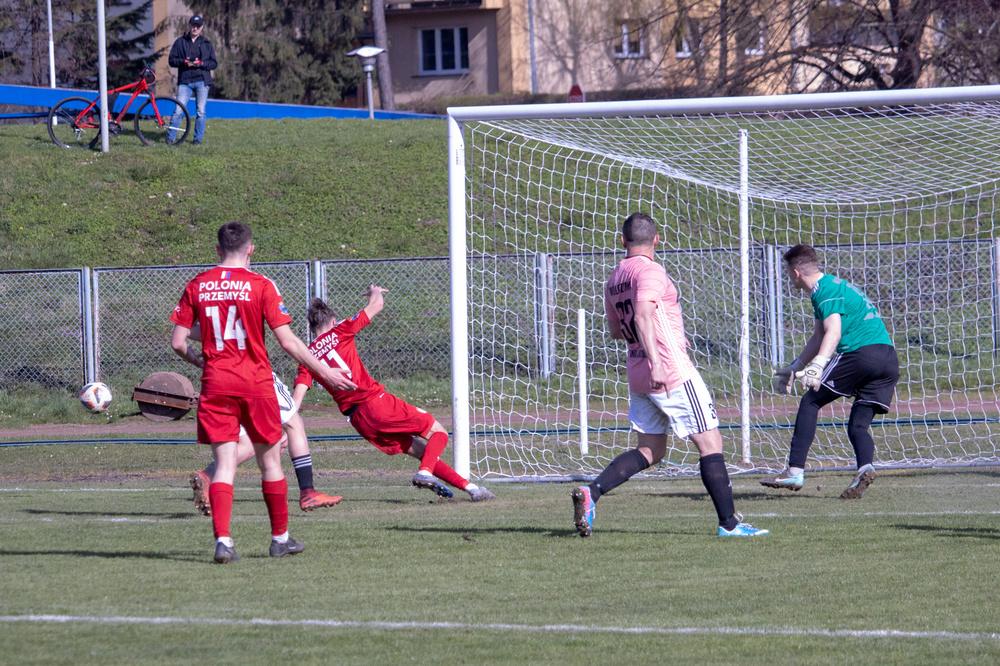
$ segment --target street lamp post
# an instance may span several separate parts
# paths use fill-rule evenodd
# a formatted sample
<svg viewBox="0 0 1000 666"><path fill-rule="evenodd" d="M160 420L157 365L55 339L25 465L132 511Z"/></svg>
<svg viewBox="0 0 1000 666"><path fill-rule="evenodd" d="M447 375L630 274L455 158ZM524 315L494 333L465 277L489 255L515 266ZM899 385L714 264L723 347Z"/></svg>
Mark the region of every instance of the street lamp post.
<svg viewBox="0 0 1000 666"><path fill-rule="evenodd" d="M369 119L374 119L374 109L373 94L372 73L375 67L375 57L384 52L385 49L373 46L364 46L347 53L348 56L360 57L362 64L362 68L366 77L366 91L369 114Z"/></svg>

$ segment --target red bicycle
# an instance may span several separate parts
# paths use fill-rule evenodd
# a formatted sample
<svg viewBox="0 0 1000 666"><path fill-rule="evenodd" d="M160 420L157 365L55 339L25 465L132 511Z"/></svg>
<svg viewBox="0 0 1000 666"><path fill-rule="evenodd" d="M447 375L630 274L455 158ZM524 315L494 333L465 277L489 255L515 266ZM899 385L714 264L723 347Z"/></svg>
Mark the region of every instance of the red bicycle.
<svg viewBox="0 0 1000 666"><path fill-rule="evenodd" d="M139 80L109 91L109 135L115 136L121 133L129 109L140 94L148 94L148 98L132 115L135 133L143 145L177 145L184 141L190 128L190 118L187 109L177 99L167 96L157 98L155 94L155 71L146 64ZM100 138L99 98L92 100L81 97L70 97L62 100L50 110L47 121L49 136L55 145L66 148L84 146L94 148ZM116 99L122 92L132 91L131 96L117 116L113 115Z"/></svg>

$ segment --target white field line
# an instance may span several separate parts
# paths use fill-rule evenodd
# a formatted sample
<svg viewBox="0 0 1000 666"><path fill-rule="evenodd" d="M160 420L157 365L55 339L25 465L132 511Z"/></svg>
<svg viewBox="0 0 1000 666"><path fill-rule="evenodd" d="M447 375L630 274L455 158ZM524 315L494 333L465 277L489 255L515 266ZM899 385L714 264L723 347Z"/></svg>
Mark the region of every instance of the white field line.
<svg viewBox="0 0 1000 666"><path fill-rule="evenodd" d="M481 631L515 633L581 634L676 635L779 636L862 639L922 639L936 641L1000 641L1000 633L990 632L915 631L892 629L859 630L798 627L742 627L736 626L702 627L609 626L569 624L537 624L438 622L406 621L402 622L307 619L299 620L287 620L263 618L237 619L216 618L53 615L33 614L0 616L0 623L27 623L137 625L160 626L164 625L298 627L338 629L387 630L418 630Z"/></svg>

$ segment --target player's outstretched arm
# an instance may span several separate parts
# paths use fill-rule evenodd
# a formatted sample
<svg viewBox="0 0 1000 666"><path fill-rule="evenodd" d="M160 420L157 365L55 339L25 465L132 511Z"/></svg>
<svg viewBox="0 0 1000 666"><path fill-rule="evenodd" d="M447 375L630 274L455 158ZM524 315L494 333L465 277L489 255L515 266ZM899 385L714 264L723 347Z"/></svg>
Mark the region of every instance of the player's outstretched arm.
<svg viewBox="0 0 1000 666"><path fill-rule="evenodd" d="M294 403L297 409L300 409L305 395L309 388L306 384L298 383L294 386L292 397Z"/></svg>
<svg viewBox="0 0 1000 666"><path fill-rule="evenodd" d="M191 336L191 329L180 325L175 325L172 336L171 346L175 352L185 361L197 367L204 368L204 362L202 354L190 346L188 341Z"/></svg>
<svg viewBox="0 0 1000 666"><path fill-rule="evenodd" d="M352 390L358 388L342 370L332 368L321 362L310 353L307 346L293 333L288 324L272 329L282 349L296 360L307 367L314 377L321 380L336 389L345 390Z"/></svg>
<svg viewBox="0 0 1000 666"><path fill-rule="evenodd" d="M795 377L799 379L807 390L819 390L823 371L832 357L841 338L841 316L836 312L827 317L821 322L817 321L813 337L807 345L807 352L818 336L819 342L815 346L816 351L804 369L796 372ZM804 353L800 358L811 358Z"/></svg>
<svg viewBox="0 0 1000 666"><path fill-rule="evenodd" d="M374 284L370 284L366 293L369 303L365 306L364 310L369 320L373 319L384 307L384 300L383 296L388 290Z"/></svg>

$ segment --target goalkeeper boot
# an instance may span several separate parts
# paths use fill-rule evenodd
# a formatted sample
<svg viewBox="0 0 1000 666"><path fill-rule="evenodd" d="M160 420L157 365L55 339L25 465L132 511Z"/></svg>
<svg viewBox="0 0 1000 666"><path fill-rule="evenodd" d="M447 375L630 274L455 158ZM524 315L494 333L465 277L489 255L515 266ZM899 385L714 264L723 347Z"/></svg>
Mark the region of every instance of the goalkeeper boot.
<svg viewBox="0 0 1000 666"><path fill-rule="evenodd" d="M592 499L589 487L585 486L581 486L574 489L571 494L574 508L574 524L578 534L582 537L589 537L592 533L592 529L596 511L595 504Z"/></svg>
<svg viewBox="0 0 1000 666"><path fill-rule="evenodd" d="M496 499L496 495L484 487L477 486L470 488L466 488L471 502L476 502L488 501Z"/></svg>
<svg viewBox="0 0 1000 666"><path fill-rule="evenodd" d="M214 556L214 563L225 564L238 561L240 559L233 546L228 546L219 540L216 544Z"/></svg>
<svg viewBox="0 0 1000 666"><path fill-rule="evenodd" d="M205 516L211 516L211 511L208 490L211 483L211 478L202 469L191 476L189 482L193 492L193 501L197 510Z"/></svg>
<svg viewBox="0 0 1000 666"><path fill-rule="evenodd" d="M424 470L420 470L412 477L412 485L421 488L429 489L434 492L440 497L447 499L451 499L454 495L451 490L440 482L431 474Z"/></svg>
<svg viewBox="0 0 1000 666"><path fill-rule="evenodd" d="M300 509L303 511L311 511L317 508L327 507L331 507L339 504L342 500L342 496L332 496L316 490L313 488L309 488L302 491L299 500Z"/></svg>
<svg viewBox="0 0 1000 666"><path fill-rule="evenodd" d="M273 558L279 558L297 554L303 552L305 547L302 543L289 536L285 542L279 542L272 539L269 549L269 556Z"/></svg>
<svg viewBox="0 0 1000 666"><path fill-rule="evenodd" d="M866 489L872 484L876 477L874 465L868 464L858 469L857 473L849 486L843 491L839 497L844 500L857 499L861 498Z"/></svg>
<svg viewBox="0 0 1000 666"><path fill-rule="evenodd" d="M792 474L787 469L775 476L765 478L760 480L760 484L767 487L782 489L782 488L794 491L798 491L802 489L804 485L804 473Z"/></svg>
<svg viewBox="0 0 1000 666"><path fill-rule="evenodd" d="M717 536L722 537L750 537L763 536L769 534L769 530L765 529L757 528L746 522L739 522L732 530L728 530L720 524L717 529Z"/></svg>

